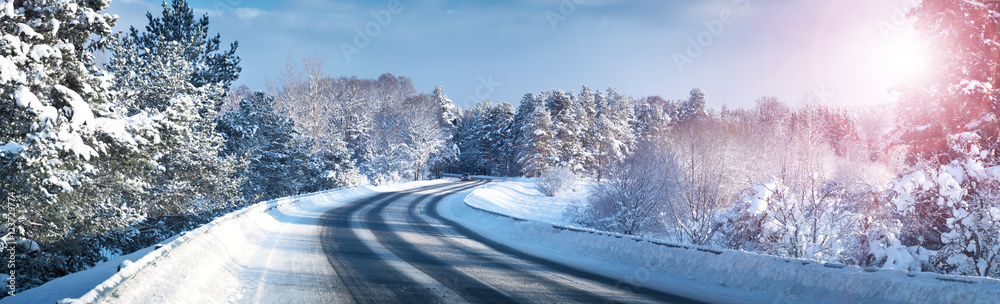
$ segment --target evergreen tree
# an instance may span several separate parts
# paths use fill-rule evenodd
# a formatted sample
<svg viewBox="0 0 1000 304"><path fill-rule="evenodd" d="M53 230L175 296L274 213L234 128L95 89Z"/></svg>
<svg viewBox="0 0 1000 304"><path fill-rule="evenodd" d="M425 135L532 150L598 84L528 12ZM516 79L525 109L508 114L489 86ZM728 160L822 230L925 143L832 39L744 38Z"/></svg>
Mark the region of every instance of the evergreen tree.
<svg viewBox="0 0 1000 304"><path fill-rule="evenodd" d="M957 156L947 145L949 136L967 132L978 133L983 149L994 155L1000 129L997 118L1000 110L996 91L1000 66L1000 45L998 39L996 10L999 3L979 0L925 0L910 13L917 18L915 26L927 43L929 54L929 63L923 77L899 86L901 113L900 130L904 132L902 140L911 146L910 164L922 160L928 160L936 164L946 164Z"/></svg>
<svg viewBox="0 0 1000 304"><path fill-rule="evenodd" d="M595 157L595 167L598 179L602 178L608 166L614 165L623 160L630 154L635 141L631 128L634 124L634 111L625 96L618 93L613 89L609 87L606 97L597 98L599 112L589 136L593 138Z"/></svg>
<svg viewBox="0 0 1000 304"><path fill-rule="evenodd" d="M157 169L151 181L148 196L149 216L156 217L197 213L228 208L242 203L238 187L242 182L237 170L244 163L235 156L220 157L226 141L216 129L218 115L215 106L222 103L223 89L221 83L209 83L198 87L192 79L197 71L194 65L186 60L187 47L180 42L162 39L157 41L152 48L132 35L122 35L110 46L114 56L107 66L119 79L114 88L118 93L118 98L130 114L139 115L147 114L154 121L158 139L154 146L146 147L146 152L157 165Z"/></svg>
<svg viewBox="0 0 1000 304"><path fill-rule="evenodd" d="M524 118L524 123L521 127L519 142L520 149L518 157L518 162L522 168L522 172L525 176L532 177L538 176L547 169L555 165L558 157L558 151L554 143L555 139L555 132L553 132L553 124L544 102L530 102L534 107L531 113Z"/></svg>
<svg viewBox="0 0 1000 304"><path fill-rule="evenodd" d="M457 126L460 118L460 114L458 108L455 107L453 103L443 92L443 88L440 86L436 86L432 93L433 102L441 108L441 120L444 125L450 128Z"/></svg>
<svg viewBox="0 0 1000 304"><path fill-rule="evenodd" d="M574 157L583 154L581 142L581 134L577 128L579 125L577 111L576 101L573 95L558 89L553 90L542 94L548 96L545 100L545 104L552 120L552 128L554 139L553 145L557 152L556 160L559 165L569 167L578 173L584 169L583 164Z"/></svg>
<svg viewBox="0 0 1000 304"><path fill-rule="evenodd" d="M239 106L236 110L225 114L221 119L217 128L227 139L223 155L233 155L245 158L249 164L243 174L245 180L242 186L244 195L247 200L254 201L294 195L299 193L313 182L311 175L311 156L309 152L313 143L312 139L301 135L295 130L293 121L288 117L278 112L274 107L274 98L258 91L251 96L240 101Z"/></svg>
<svg viewBox="0 0 1000 304"><path fill-rule="evenodd" d="M891 237L885 246L918 246L937 251L924 265L942 272L984 276L1000 276L997 265L1000 260L1000 223L997 219L998 182L996 175L983 172L998 169L998 141L1000 137L1000 103L995 89L1000 79L1000 34L997 30L1000 4L981 0L925 0L910 12L917 18L915 26L927 43L930 61L923 76L898 87L901 93L899 130L903 132L901 140L910 146L909 163L914 165L910 172L895 181L893 204L905 225L898 241Z"/></svg>
<svg viewBox="0 0 1000 304"><path fill-rule="evenodd" d="M684 120L707 116L707 106L705 98L705 93L700 89L696 88L691 90L689 98L683 103L680 112L679 119Z"/></svg>
<svg viewBox="0 0 1000 304"><path fill-rule="evenodd" d="M40 0L36 1L7 1L0 4L0 106L0 178L0 201L7 202L5 210L12 217L9 221L22 224L9 233L43 242L62 239L70 233L86 234L99 232L124 224L112 217L130 212L127 206L114 205L114 198L95 197L93 193L76 191L91 184L96 173L108 173L109 167L103 165L112 152L133 150L136 144L123 126L129 124L114 113L114 104L108 92L112 80L95 64L92 52L103 47L116 18L99 12L108 8L109 1L68 1ZM128 222L131 216L121 216L122 221Z"/></svg>
<svg viewBox="0 0 1000 304"><path fill-rule="evenodd" d="M162 17L156 19L151 13L147 13L148 24L145 32L140 32L132 26L129 30L128 35L139 49L148 49L155 52L161 41L170 41L177 42L183 51L182 56L192 67L189 79L196 88L211 84L227 88L238 78L242 68L238 65L241 59L235 54L239 42L233 42L228 51L220 51L221 35L217 34L213 37L209 37L208 31L209 19L207 14L196 20L192 9L185 0L175 0L169 5L164 1Z"/></svg>
<svg viewBox="0 0 1000 304"><path fill-rule="evenodd" d="M589 172L593 171L597 153L594 149L594 136L588 133L595 127L595 118L597 114L596 94L587 86L583 86L576 100L575 120L576 124L574 131L576 135L576 146L571 156L581 168L580 172Z"/></svg>

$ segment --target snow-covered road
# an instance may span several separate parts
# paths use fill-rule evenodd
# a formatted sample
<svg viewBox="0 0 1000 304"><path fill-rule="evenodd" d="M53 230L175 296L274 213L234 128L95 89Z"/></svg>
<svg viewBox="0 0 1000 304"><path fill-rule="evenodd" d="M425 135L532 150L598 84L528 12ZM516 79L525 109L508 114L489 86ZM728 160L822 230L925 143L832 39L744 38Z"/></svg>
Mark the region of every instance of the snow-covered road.
<svg viewBox="0 0 1000 304"><path fill-rule="evenodd" d="M183 245L123 284L105 301L111 303L202 303L225 302L258 303L415 303L451 302L492 303L521 302L625 302L634 303L691 302L686 299L651 290L630 291L616 286L618 281L524 253L488 239L438 214L437 205L445 198L481 185L486 181L460 183L440 181L413 185L341 202L324 201L323 196L301 198L294 204L267 211L272 216L230 221Z"/></svg>

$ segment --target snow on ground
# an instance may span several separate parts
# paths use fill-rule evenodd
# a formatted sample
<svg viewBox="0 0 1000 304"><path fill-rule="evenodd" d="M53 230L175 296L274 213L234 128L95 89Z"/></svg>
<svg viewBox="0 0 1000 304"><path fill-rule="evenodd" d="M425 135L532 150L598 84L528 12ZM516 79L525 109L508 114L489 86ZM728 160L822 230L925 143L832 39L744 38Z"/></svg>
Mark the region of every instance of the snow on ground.
<svg viewBox="0 0 1000 304"><path fill-rule="evenodd" d="M509 245L520 250L620 280L622 288L652 288L682 296L720 303L803 303L995 303L1000 297L1000 281L986 278L976 278L880 269L870 269L761 255L739 251L712 249L615 234L567 225L562 219L565 207L585 194L573 193L555 198L545 197L533 188L531 179L513 179L494 183L486 187L470 191L467 197L455 196L438 206L442 215L465 225L484 236ZM517 221L476 210L469 206L526 220Z"/></svg>
<svg viewBox="0 0 1000 304"><path fill-rule="evenodd" d="M4 304L25 303L55 303L61 299L79 297L90 291L97 285L118 273L118 266L127 261L136 261L155 250L154 245L141 250L115 258L95 266L87 270L67 275L48 282L43 285L19 292L14 296L5 297L0 302ZM166 244L175 241L176 236L159 243Z"/></svg>
<svg viewBox="0 0 1000 304"><path fill-rule="evenodd" d="M246 293L254 291L266 282L253 282L254 276L243 273L247 266L267 268L270 258L256 256L256 252L266 252L262 246L274 245L275 241L265 238L273 233L316 226L311 224L322 212L366 196L378 193L429 185L440 181L431 181L382 186L369 186L340 189L323 193L283 198L256 204L223 216L207 224L164 241L161 249L147 248L96 266L88 270L68 275L0 300L0 304L15 303L54 303L61 300L68 303L89 303L105 296L120 285L127 284L127 290L118 301L160 302L153 299L169 299L192 303L205 299L213 299L219 302L239 301ZM145 281L130 278L140 272L166 275L176 279L168 281ZM134 262L118 271L117 267L126 261ZM185 290L184 293L162 294L172 290ZM282 267L291 267L296 265L276 265ZM140 296L133 299L129 296Z"/></svg>
<svg viewBox="0 0 1000 304"><path fill-rule="evenodd" d="M534 179L520 178L505 179L501 184L493 183L481 188L473 190L465 201L469 206L518 218L554 223L568 224L563 217L564 211L570 206L586 202L587 190L592 186L588 184L583 184L561 193L556 197L545 197L535 186Z"/></svg>
<svg viewBox="0 0 1000 304"><path fill-rule="evenodd" d="M535 189L531 179L509 179L451 196L438 206L441 214L485 236L525 252L619 280L618 289L651 288L678 295L719 303L843 303L991 303L1000 298L1000 280L889 270L864 269L856 266L826 265L811 261L781 258L736 251L701 248L574 227L563 220L564 208L585 200L586 185L554 198L545 197ZM377 187L367 186L259 203L223 217L204 226L166 241L162 249L149 248L3 299L0 303L52 303L72 296L86 303L123 285L111 302L196 302L208 299L218 302L243 302L261 299L259 292L264 287L282 283L265 281L266 273L333 275L328 265L281 261L326 261L303 255L323 254L321 248L288 245L304 244L315 235L313 223L322 212L363 197L381 192L408 189L441 182L432 181ZM287 290L299 300L309 301L309 290ZM136 261L118 273L115 268L126 260ZM141 280L169 276L172 280ZM278 254L272 249L287 246ZM143 276L127 279L140 271ZM517 221L494 213L525 220ZM271 258L280 253L283 258ZM279 239L269 236L284 235Z"/></svg>

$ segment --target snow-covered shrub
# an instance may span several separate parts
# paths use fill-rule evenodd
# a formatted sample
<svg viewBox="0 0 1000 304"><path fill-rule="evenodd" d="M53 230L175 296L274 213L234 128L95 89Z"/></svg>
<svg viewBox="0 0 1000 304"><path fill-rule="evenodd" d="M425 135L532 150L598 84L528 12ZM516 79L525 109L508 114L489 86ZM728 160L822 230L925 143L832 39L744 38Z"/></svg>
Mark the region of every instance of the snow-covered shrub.
<svg viewBox="0 0 1000 304"><path fill-rule="evenodd" d="M851 244L855 243L862 218L856 207L855 201L845 187L835 182L824 182L819 187L805 191L796 191L778 181L752 185L738 203L721 217L722 243L730 248L754 251L777 255L826 261L846 262L851 259L844 255Z"/></svg>
<svg viewBox="0 0 1000 304"><path fill-rule="evenodd" d="M607 178L602 181L591 195L589 205L576 215L576 222L599 229L627 234L637 234L650 227L659 218L663 208L663 197L666 193L666 180L661 169L669 165L665 158L649 149L643 149L612 166L608 166L605 171Z"/></svg>
<svg viewBox="0 0 1000 304"><path fill-rule="evenodd" d="M545 195L552 197L563 191L570 189L576 185L577 181L577 177L569 167L553 167L542 173L536 182L536 187Z"/></svg>
<svg viewBox="0 0 1000 304"><path fill-rule="evenodd" d="M976 133L968 132L949 136L949 144L956 157L950 163L938 166L922 165L895 181L892 189L896 196L893 200L895 209L905 224L900 240L883 246L887 248L914 247L920 252L932 252L932 254L919 254L931 270L955 274L997 277L1000 273L997 268L1000 263L1000 168L988 153L978 147L979 137Z"/></svg>

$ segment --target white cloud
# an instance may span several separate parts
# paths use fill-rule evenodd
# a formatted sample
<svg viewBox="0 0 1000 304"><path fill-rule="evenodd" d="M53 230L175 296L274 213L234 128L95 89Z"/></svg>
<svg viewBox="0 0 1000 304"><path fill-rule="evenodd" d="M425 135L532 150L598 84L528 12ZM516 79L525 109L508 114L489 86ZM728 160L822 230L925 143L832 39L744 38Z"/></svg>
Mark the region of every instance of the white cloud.
<svg viewBox="0 0 1000 304"><path fill-rule="evenodd" d="M264 11L259 9L253 8L237 8L232 11L238 18L244 21L247 21L256 17L264 13Z"/></svg>

